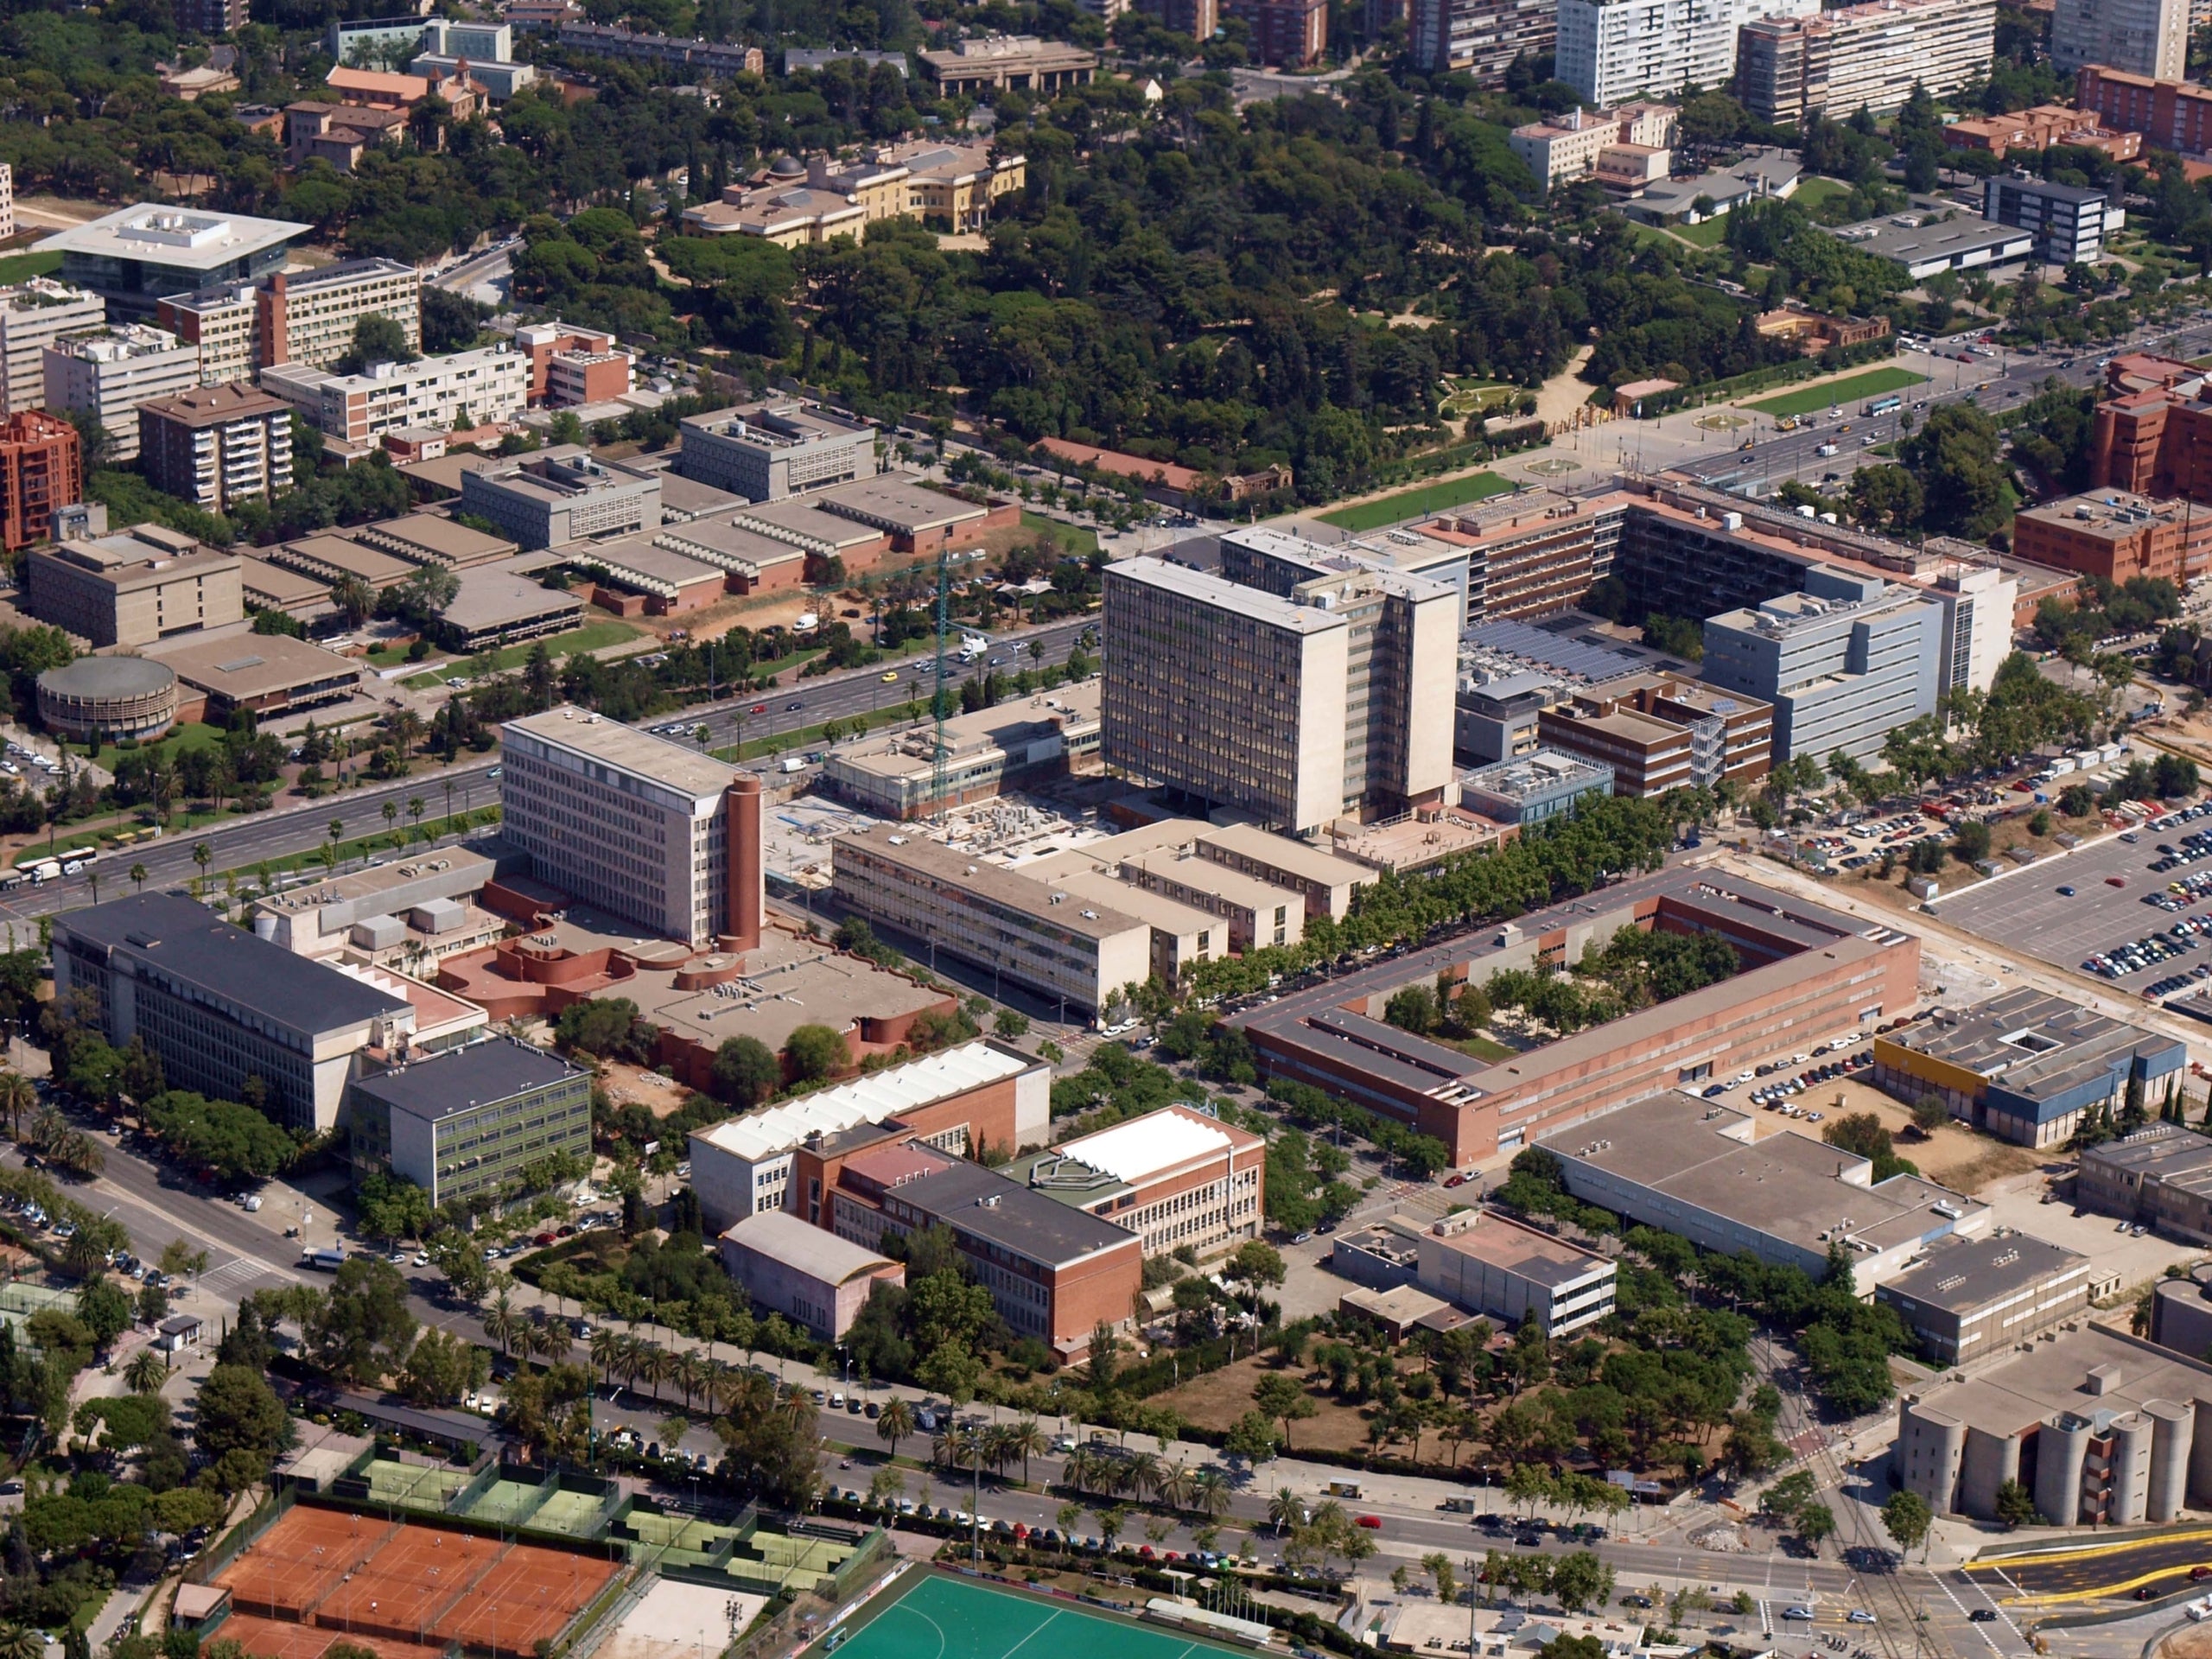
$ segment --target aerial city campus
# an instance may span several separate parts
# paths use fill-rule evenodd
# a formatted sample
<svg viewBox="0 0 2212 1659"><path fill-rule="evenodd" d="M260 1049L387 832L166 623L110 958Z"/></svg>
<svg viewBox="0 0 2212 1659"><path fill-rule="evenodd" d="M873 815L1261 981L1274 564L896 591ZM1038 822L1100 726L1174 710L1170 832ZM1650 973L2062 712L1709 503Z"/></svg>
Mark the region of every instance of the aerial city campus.
<svg viewBox="0 0 2212 1659"><path fill-rule="evenodd" d="M2097 420L2090 493L2022 512L2007 555L1854 533L1678 476L1634 476L1597 492L1526 493L1370 537L1312 524L1230 530L1101 572L1101 676L950 719L937 730L825 744L819 769L763 774L557 701L499 732L503 822L494 836L307 881L251 901L242 927L155 889L55 918L56 996L86 993L111 1043L160 1058L171 1087L253 1099L289 1130L331 1135L365 1182L397 1178L436 1205L493 1203L594 1150L590 1075L582 1057L511 1033L626 1002L642 1067L681 1094L720 1087L716 1063L749 1039L788 1073L830 1032L842 1051L828 1076L688 1135L686 1185L718 1258L761 1313L828 1343L907 1266L886 1240L943 1226L1007 1331L1081 1370L1104 1326L1119 1338L1173 1339L1146 1286L1179 1252L1216 1264L1273 1236L1329 1306L1393 1337L1533 1321L1548 1339L1611 1332L1616 1268L1591 1243L1505 1201L1436 1214L1465 1188L1392 1193L1328 1240L1270 1230L1265 1144L1275 1121L1192 1096L1124 1122L1056 1126L1042 1041L979 1036L936 1046L985 989L1064 1036L1135 1024L1147 983L1199 982L1205 972L1358 915L1358 894L1540 841L1599 797L1653 798L1683 786L1755 794L1777 766L1839 754L1878 768L1891 734L1988 690L2020 624L2082 578L2202 574L2190 468L2202 371L2180 358L2115 358ZM7 365L7 545L22 556L19 616L64 629L86 654L37 677L45 730L85 744L243 715L293 731L360 716L378 692L359 648L327 649L339 599L444 572L454 588L435 616L436 650L473 655L571 633L588 617L681 617L821 585L809 573L835 559L849 575L975 550L1021 518L1012 503L888 473L866 422L796 396L686 416L660 449L569 442L467 456L639 412L657 395L621 337L552 318L425 353L423 279L389 259L303 261L310 228L145 203L62 233L0 317ZM2059 1528L2164 1522L2212 1500L2212 1438L2195 1443L2203 1281L2157 1284L2142 1329L2122 1330L2146 1268L1979 1187L1899 1171L1759 1112L1731 1081L1841 1039L1897 1109L1933 1100L1971 1135L2058 1156L2189 1075L2190 998L2162 995L2116 1019L2093 982L1973 996L1900 1027L1949 932L1684 848L1662 865L1226 1011L1257 1072L1284 1089L1319 1090L1430 1146L1445 1179L1475 1175L1478 1198L1512 1161L1540 1148L1580 1205L1819 1276L1839 1254L1925 1364L1905 1374L1891 1473L1938 1516L2009 1519L2019 1492ZM798 1591L835 1615L859 1606L890 1566L869 1528L757 1511L703 1522L590 1471L318 1446L284 1471L282 1509L217 1546L179 1588L179 1623L271 1657L318 1652L339 1634L397 1659L416 1649L572 1649L609 1624L721 1647L732 1609L761 1611ZM1580 104L1510 134L1511 151L1546 185L1596 181L1627 218L1658 231L1789 194L1800 171L1785 156L1675 175L1681 124L1661 99L1731 73L1763 122L1897 107L1916 82L1957 92L1989 67L1993 7L1681 8L1413 3L1403 19L1416 63L1498 79L1522 53L1554 52ZM512 99L542 72L524 31L712 86L809 60L914 74L962 97L1090 80L1100 54L1036 38L952 41L918 56L692 42L585 21L534 0L500 22L362 19L331 31L327 97L239 118L274 122L291 160L343 175L403 143L409 105ZM1027 187L1020 156L971 143L785 157L683 208L690 232L809 245L915 216L958 236ZM2180 80L2181 9L2053 7L2050 57L2081 68L2075 105L1966 118L1944 129L1954 153L2196 148L2197 91ZM1961 201L1842 228L1916 279L1948 267L2094 266L2120 218L2101 190L1993 176ZM315 467L374 464L380 453L426 497L421 508L238 553L150 522L111 530L81 499L95 416L114 460L205 513L283 494ZM1726 946L1727 972L1563 1034L1511 1018L1480 1037L1408 1015L1416 992L1456 1005L1603 956L1622 932ZM2202 1137L2165 1122L2080 1153L2074 1196L2110 1238L2164 1240L2176 1267L2211 1234L2196 1214ZM1013 1652L1059 1613L912 1574L844 1627L861 1652L895 1656L958 1618L977 1652ZM1302 67L1326 48L1325 7L1233 3L1227 13L1270 62ZM1701 620L1697 659L1575 612L1600 581L1630 589L1638 610ZM1078 463L1165 497L1217 482L1152 459L1070 444ZM1887 322L1783 308L1761 332L1853 351ZM1384 1646L1460 1640L1456 1610L1400 1598L1375 1632ZM1281 1640L1164 1594L1154 1613L1211 1639ZM344 363L364 317L393 323L409 362ZM2125 768L2111 744L2037 757L2052 779ZM867 922L927 970L807 924L823 912ZM165 72L175 99L226 97L220 62ZM1541 1646L1479 1608L1484 1651ZM441 1414L390 1420L401 1438L452 1428Z"/></svg>

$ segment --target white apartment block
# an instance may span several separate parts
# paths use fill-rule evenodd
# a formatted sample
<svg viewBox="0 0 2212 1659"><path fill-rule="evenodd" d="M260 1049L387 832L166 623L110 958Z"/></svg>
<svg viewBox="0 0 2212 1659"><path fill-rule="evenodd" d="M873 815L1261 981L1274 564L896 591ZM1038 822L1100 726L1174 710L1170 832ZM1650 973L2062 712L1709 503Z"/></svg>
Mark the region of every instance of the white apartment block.
<svg viewBox="0 0 2212 1659"><path fill-rule="evenodd" d="M202 384L213 385L251 378L263 370L279 365L326 369L350 352L359 321L372 314L385 316L398 325L411 352L420 350L420 275L412 266L379 257L346 262L300 274L278 273L258 280L224 283L158 302L156 321L200 347Z"/></svg>
<svg viewBox="0 0 2212 1659"><path fill-rule="evenodd" d="M528 855L537 876L596 909L637 923L659 935L695 944L713 939L725 930L731 831L728 796L737 770L684 744L669 741L566 704L503 726L503 836Z"/></svg>
<svg viewBox="0 0 2212 1659"><path fill-rule="evenodd" d="M135 459L139 452L140 437L137 405L185 391L199 384L197 350L168 333L142 324L126 324L100 333L67 337L43 349L45 406L57 413L88 409L96 415L109 436L108 458L118 461Z"/></svg>
<svg viewBox="0 0 2212 1659"><path fill-rule="evenodd" d="M1300 835L1366 809L1397 812L1439 797L1451 775L1450 744L1458 629L1465 602L1454 585L1370 563L1277 531L1259 527L1224 534L1219 575L1147 558L1110 565L1105 575L1101 751L1109 768L1249 813L1268 827Z"/></svg>
<svg viewBox="0 0 2212 1659"><path fill-rule="evenodd" d="M41 276L0 291L0 416L46 407L44 349L66 336L102 330L106 323L105 302L99 296Z"/></svg>
<svg viewBox="0 0 2212 1659"><path fill-rule="evenodd" d="M1617 110L1576 109L1549 123L1535 123L1514 130L1509 138L1510 145L1547 192L1554 186L1590 175L1595 171L1600 154L1606 149L1623 143L1665 150L1675 143L1677 111L1670 105L1639 103Z"/></svg>
<svg viewBox="0 0 2212 1659"><path fill-rule="evenodd" d="M286 400L327 435L364 444L389 431L410 426L445 429L514 420L526 408L529 373L527 360L504 345L401 363L378 363L363 373L342 376L315 369L278 366L263 372L263 387Z"/></svg>
<svg viewBox="0 0 2212 1659"><path fill-rule="evenodd" d="M1994 0L1871 0L1808 16L1767 16L1745 24L1738 37L1738 94L1758 119L1773 124L1797 124L1815 111L1840 121L1865 107L1881 113L1904 105L1916 82L1939 99L1956 92L1988 70L1993 56Z"/></svg>
<svg viewBox="0 0 2212 1659"><path fill-rule="evenodd" d="M16 235L17 226L13 194L12 168L8 163L0 162L0 238Z"/></svg>
<svg viewBox="0 0 2212 1659"><path fill-rule="evenodd" d="M2069 74L2091 63L2159 79L2180 80L2184 76L2190 0L2056 0L2052 26L2051 53L2055 67Z"/></svg>
<svg viewBox="0 0 2212 1659"><path fill-rule="evenodd" d="M1819 0L1560 0L1556 76L1589 103L1608 107L1640 93L1659 96L1693 85L1707 90L1727 85L1735 72L1738 30L1753 19L1770 16L1803 16L1820 11Z"/></svg>

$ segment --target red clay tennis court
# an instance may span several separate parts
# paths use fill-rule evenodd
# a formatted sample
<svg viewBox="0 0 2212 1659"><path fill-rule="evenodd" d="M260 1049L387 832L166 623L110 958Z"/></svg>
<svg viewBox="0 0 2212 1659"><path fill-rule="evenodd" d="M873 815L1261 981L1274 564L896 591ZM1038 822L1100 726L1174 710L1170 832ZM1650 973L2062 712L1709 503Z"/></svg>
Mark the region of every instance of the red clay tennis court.
<svg viewBox="0 0 2212 1659"><path fill-rule="evenodd" d="M378 1518L297 1505L250 1545L213 1581L231 1591L233 1607L266 1617L302 1622L322 1599L395 1530L394 1524Z"/></svg>
<svg viewBox="0 0 2212 1659"><path fill-rule="evenodd" d="M372 1649L382 1659L438 1659L441 1649L389 1638L267 1618L233 1611L219 1627L218 1638L236 1641L255 1659L318 1659L335 1643L343 1640Z"/></svg>
<svg viewBox="0 0 2212 1659"><path fill-rule="evenodd" d="M539 1639L550 1639L613 1578L616 1564L603 1559L518 1543L491 1566L453 1608L439 1619L434 1632L442 1639L460 1641L465 1647L500 1653L530 1651Z"/></svg>
<svg viewBox="0 0 2212 1659"><path fill-rule="evenodd" d="M245 1617L268 1646L248 1649L266 1659L318 1659L334 1638L346 1636L377 1648L385 1659L416 1659L454 1641L473 1649L518 1654L556 1634L613 1579L618 1564L600 1555L502 1540L450 1528L403 1522L296 1503L212 1581L231 1591L233 1612L221 1631Z"/></svg>

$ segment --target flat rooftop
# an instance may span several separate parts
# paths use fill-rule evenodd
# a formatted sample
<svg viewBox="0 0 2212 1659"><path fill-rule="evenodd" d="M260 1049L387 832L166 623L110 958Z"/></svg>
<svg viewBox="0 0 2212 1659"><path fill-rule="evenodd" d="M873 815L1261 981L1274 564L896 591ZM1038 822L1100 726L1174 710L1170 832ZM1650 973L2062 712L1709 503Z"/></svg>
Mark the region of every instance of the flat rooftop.
<svg viewBox="0 0 2212 1659"><path fill-rule="evenodd" d="M277 564L293 568L309 564L359 576L377 589L406 581L418 567L413 563L376 550L341 535L325 533L270 547L262 556Z"/></svg>
<svg viewBox="0 0 2212 1659"><path fill-rule="evenodd" d="M656 545L695 560L710 563L739 563L761 572L805 558L804 550L790 542L777 539L755 530L719 517L672 524L666 521L652 535Z"/></svg>
<svg viewBox="0 0 2212 1659"><path fill-rule="evenodd" d="M2085 1163L2093 1163L2111 1172L2125 1172L2142 1179L2155 1179L2190 1192L2212 1192L2212 1140L2190 1128L2152 1122L2121 1138L2088 1149L2082 1154Z"/></svg>
<svg viewBox="0 0 2212 1659"><path fill-rule="evenodd" d="M251 601L264 607L284 609L328 600L331 582L282 567L250 555L238 555L243 594Z"/></svg>
<svg viewBox="0 0 2212 1659"><path fill-rule="evenodd" d="M1097 724L1103 681L1096 677L1056 690L954 716L945 721L944 741L950 761L961 762L997 750L1006 754L1011 766L1027 765L1030 745L1061 734L1069 725ZM933 772L937 743L933 731L902 736L881 738L839 751L833 759L836 769L887 779L912 777ZM1082 849L1090 852L1101 842Z"/></svg>
<svg viewBox="0 0 2212 1659"><path fill-rule="evenodd" d="M1180 1105L1170 1104L1136 1118L1058 1145L1053 1151L1084 1162L1125 1183L1139 1185L1198 1161L1221 1159L1262 1144L1258 1137Z"/></svg>
<svg viewBox="0 0 2212 1659"><path fill-rule="evenodd" d="M879 540L884 532L874 527L826 510L813 496L801 496L739 505L731 515L733 523L763 527L772 540L797 535L840 549L861 546Z"/></svg>
<svg viewBox="0 0 2212 1659"><path fill-rule="evenodd" d="M1134 908L1124 910L1096 898L1086 900L1070 895L1058 884L986 861L973 860L928 837L891 824L881 824L838 838L833 844L833 861L838 849L864 847L875 857L912 872L917 877L945 889L970 891L1007 909L1094 940L1110 938L1147 925Z"/></svg>
<svg viewBox="0 0 2212 1659"><path fill-rule="evenodd" d="M975 1041L902 1064L742 1117L727 1120L694 1133L693 1137L751 1162L793 1149L815 1133L834 1134L865 1123L880 1123L931 1103L1015 1077L1036 1064L1017 1052L988 1041Z"/></svg>
<svg viewBox="0 0 2212 1659"><path fill-rule="evenodd" d="M580 597L563 590L550 588L524 576L504 570L479 567L456 572L458 585L454 599L440 615L442 621L465 632L473 633L537 622L554 614L581 617L585 605Z"/></svg>
<svg viewBox="0 0 2212 1659"><path fill-rule="evenodd" d="M1987 1205L1912 1176L1897 1176L1875 1185L1861 1185L1868 1160L1787 1128L1749 1141L1739 1137L1759 1128L1755 1117L1668 1090L1540 1136L1548 1149L1813 1253L1825 1254L1830 1233L1863 1240L1878 1251L1953 1230L1986 1211ZM1959 1211L1955 1218L1932 1213L1937 1202Z"/></svg>
<svg viewBox="0 0 2212 1659"><path fill-rule="evenodd" d="M143 653L166 662L181 679L209 692L242 702L305 687L349 679L358 683L363 672L359 663L289 636L243 633L212 641L193 644L194 635L179 636L183 644L148 646Z"/></svg>
<svg viewBox="0 0 2212 1659"><path fill-rule="evenodd" d="M442 512L433 511L417 512L371 524L361 534L385 540L416 556L419 561L442 563L457 567L479 565L510 556L518 550L513 542L462 525Z"/></svg>
<svg viewBox="0 0 2212 1659"><path fill-rule="evenodd" d="M2013 1435L2063 1411L2084 1420L2126 1414L2155 1399L2184 1403L2201 1395L2212 1398L2212 1368L2099 1324L2085 1323L2078 1329L2061 1329L2048 1341L2037 1341L2031 1353L2018 1354L1961 1382L1939 1381L1923 1387L1916 1396L1921 1404L2000 1436ZM2089 1373L2101 1371L2101 1391L2091 1393Z"/></svg>
<svg viewBox="0 0 2212 1659"><path fill-rule="evenodd" d="M1964 1315L1998 1300L2031 1288L2088 1262L2087 1255L2047 1241L2015 1232L1970 1239L1953 1234L1930 1242L1925 1258L1879 1287L1885 1295Z"/></svg>
<svg viewBox="0 0 2212 1659"><path fill-rule="evenodd" d="M942 1172L923 1176L898 1188L899 1198L940 1217L956 1230L1032 1261L1063 1265L1135 1242L1135 1234L1019 1184L996 1171L964 1161Z"/></svg>
<svg viewBox="0 0 2212 1659"><path fill-rule="evenodd" d="M842 514L892 533L917 534L984 518L990 510L982 505L926 486L916 477L897 474L882 474L826 489L817 497Z"/></svg>
<svg viewBox="0 0 2212 1659"><path fill-rule="evenodd" d="M328 966L306 959L217 918L202 904L161 893L141 893L69 912L56 920L59 929L105 948L134 954L183 983L200 988L287 1031L316 1033L354 1026L409 1009L411 1005Z"/></svg>
<svg viewBox="0 0 2212 1659"><path fill-rule="evenodd" d="M1938 1008L1929 1018L1887 1039L1903 1048L2002 1084L2005 1091L2032 1100L2060 1096L2107 1076L2133 1055L2163 1053L2180 1046L2178 1039L2130 1026L2059 997L2023 987L1974 1007L1956 1011Z"/></svg>
<svg viewBox="0 0 2212 1659"><path fill-rule="evenodd" d="M1448 1217L1425 1230L1444 1249L1557 1290L1607 1269L1611 1264L1608 1257L1583 1249L1492 1211L1484 1210L1471 1216Z"/></svg>
<svg viewBox="0 0 2212 1659"><path fill-rule="evenodd" d="M1262 590L1155 558L1141 556L1109 564L1105 571L1109 589L1116 580L1144 587L1268 626L1300 634L1314 634L1348 626L1344 618L1330 609L1297 604Z"/></svg>
<svg viewBox="0 0 2212 1659"><path fill-rule="evenodd" d="M127 207L48 237L36 245L36 250L200 270L214 270L232 262L305 237L315 229L311 225L233 213L143 203Z"/></svg>
<svg viewBox="0 0 2212 1659"><path fill-rule="evenodd" d="M659 533L657 530L636 533L613 540L586 543L564 550L575 563L587 567L599 566L617 583L640 586L650 591L662 588L677 590L706 583L721 584L724 580L723 569L656 544Z"/></svg>
<svg viewBox="0 0 2212 1659"><path fill-rule="evenodd" d="M737 775L737 769L683 744L671 741L565 703L545 712L506 722L505 731L518 733L667 788L700 797L722 791Z"/></svg>
<svg viewBox="0 0 2212 1659"><path fill-rule="evenodd" d="M1462 773L1459 782L1463 798L1471 792L1487 794L1518 804L1554 797L1563 791L1576 791L1609 786L1613 769L1554 749L1541 748L1531 753L1503 760ZM1582 721L1643 741L1670 740L1681 734L1681 729L1631 714L1610 717L1629 723L1620 726L1606 726L1605 716L1577 716Z"/></svg>
<svg viewBox="0 0 2212 1659"><path fill-rule="evenodd" d="M379 899L397 889L416 887L427 875L444 876L447 885L456 890L478 890L496 874L496 861L465 848L453 847L410 855L352 873L334 876L256 899L255 908L302 912L337 905L352 905L364 916L377 912Z"/></svg>
<svg viewBox="0 0 2212 1659"><path fill-rule="evenodd" d="M1255 824L1240 823L1220 825L1205 824L1194 839L1279 871L1295 880L1323 887L1366 885L1376 879L1372 869L1298 838L1274 834Z"/></svg>
<svg viewBox="0 0 2212 1659"><path fill-rule="evenodd" d="M2148 525L2166 524L2190 517L2190 505L2177 500L2158 500L2110 488L2084 493L2021 510L2018 516L2064 530L2070 534L2115 539L2136 534Z"/></svg>
<svg viewBox="0 0 2212 1659"><path fill-rule="evenodd" d="M1846 226L1829 232L1869 253L1909 264L1919 264L1931 259L1983 252L1996 254L2017 251L2024 254L2034 245L2034 232L1995 224L1974 213L1954 210L1950 218L1939 218L1935 211L1923 210Z"/></svg>
<svg viewBox="0 0 2212 1659"><path fill-rule="evenodd" d="M582 1075L577 1069L546 1051L502 1036L465 1045L394 1070L358 1079L352 1086L361 1094L411 1116L430 1122Z"/></svg>

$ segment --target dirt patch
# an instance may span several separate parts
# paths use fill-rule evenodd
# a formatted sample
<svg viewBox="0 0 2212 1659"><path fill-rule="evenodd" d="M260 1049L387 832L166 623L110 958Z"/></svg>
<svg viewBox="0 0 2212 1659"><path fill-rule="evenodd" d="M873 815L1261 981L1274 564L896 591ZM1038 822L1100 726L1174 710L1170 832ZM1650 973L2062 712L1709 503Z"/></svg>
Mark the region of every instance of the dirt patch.
<svg viewBox="0 0 2212 1659"><path fill-rule="evenodd" d="M1778 1111L1757 1114L1758 1135L1791 1131L1817 1141L1823 1128L1843 1116L1872 1111L1892 1134L1898 1155L1913 1162L1928 1179L1970 1196L1989 1183L2038 1170L2048 1160L2045 1154L1996 1140L1955 1122L1942 1125L1924 1140L1911 1126L1910 1113L1903 1104L1870 1084L1853 1079L1843 1079L1810 1088L1790 1103L1802 1109L1821 1111L1827 1122L1817 1125L1783 1117Z"/></svg>
<svg viewBox="0 0 2212 1659"><path fill-rule="evenodd" d="M1594 352L1594 346L1586 345L1579 348L1562 372L1548 378L1538 391L1535 418L1549 426L1573 419L1577 410L1587 404L1594 386L1579 377Z"/></svg>
<svg viewBox="0 0 2212 1659"><path fill-rule="evenodd" d="M643 1105L657 1117L665 1117L682 1106L690 1096L688 1089L644 1068L621 1062L605 1062L601 1083L616 1105L635 1103Z"/></svg>
<svg viewBox="0 0 2212 1659"><path fill-rule="evenodd" d="M2153 1650L2153 1659L2212 1659L2212 1624L2186 1626L2165 1637Z"/></svg>

